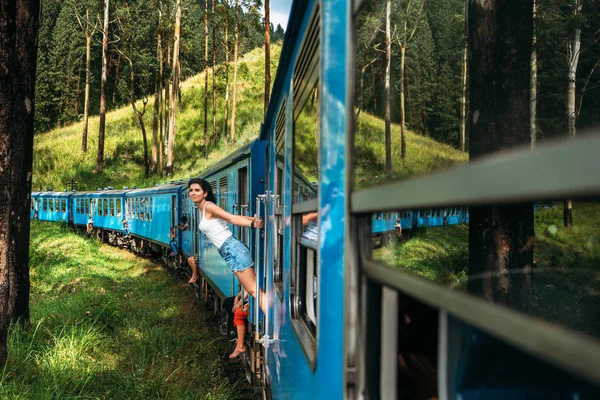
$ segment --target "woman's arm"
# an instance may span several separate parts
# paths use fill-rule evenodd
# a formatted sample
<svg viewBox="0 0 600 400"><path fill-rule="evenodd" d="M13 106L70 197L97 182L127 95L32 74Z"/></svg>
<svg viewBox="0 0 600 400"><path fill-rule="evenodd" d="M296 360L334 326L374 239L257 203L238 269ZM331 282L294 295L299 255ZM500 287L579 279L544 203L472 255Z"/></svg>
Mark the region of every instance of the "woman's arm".
<svg viewBox="0 0 600 400"><path fill-rule="evenodd" d="M215 216L235 225L242 227L251 227L252 222L254 221L254 226L258 228L263 228L263 220L257 220L255 216L254 218L239 215L235 215L228 212L224 210L220 207L213 203L209 203L206 207L206 211Z"/></svg>

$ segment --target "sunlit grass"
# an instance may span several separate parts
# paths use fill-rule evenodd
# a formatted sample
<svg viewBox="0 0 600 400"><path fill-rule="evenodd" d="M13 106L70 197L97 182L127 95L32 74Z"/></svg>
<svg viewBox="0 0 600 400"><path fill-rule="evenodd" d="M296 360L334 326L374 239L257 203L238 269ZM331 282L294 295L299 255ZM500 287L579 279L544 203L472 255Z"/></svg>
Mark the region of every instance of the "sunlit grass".
<svg viewBox="0 0 600 400"><path fill-rule="evenodd" d="M131 399L231 399L240 397L235 386L219 373L220 357L227 351L221 338L206 320L192 291L175 277L170 276L159 266L148 260L139 259L129 253L77 235L58 224L32 221L31 252L31 325L27 330L16 324L10 330L8 363L0 373L0 399L68 399L72 398Z"/></svg>
<svg viewBox="0 0 600 400"><path fill-rule="evenodd" d="M468 162L468 153L456 149L449 145L438 142L430 138L415 133L409 130L406 131L406 159L402 160L401 155L401 137L400 126L396 124L391 125L393 176L388 178L385 171L385 126L383 120L367 113L362 111L356 123L357 127L357 133L355 137L355 169L354 173L355 183L358 188L368 187L392 179L406 178L444 169Z"/></svg>

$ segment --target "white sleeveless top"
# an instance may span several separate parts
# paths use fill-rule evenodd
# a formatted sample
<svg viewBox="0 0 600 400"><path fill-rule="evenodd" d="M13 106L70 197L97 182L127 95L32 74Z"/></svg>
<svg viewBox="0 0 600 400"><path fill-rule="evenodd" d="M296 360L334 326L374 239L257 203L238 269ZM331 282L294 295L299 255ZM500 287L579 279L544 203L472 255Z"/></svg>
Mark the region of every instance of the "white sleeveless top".
<svg viewBox="0 0 600 400"><path fill-rule="evenodd" d="M227 238L228 239L233 234L229 229L226 221L220 218L215 218L210 220L205 217L205 209L208 202L206 202L203 208L201 216L202 217L199 226L200 229L217 248L221 247Z"/></svg>

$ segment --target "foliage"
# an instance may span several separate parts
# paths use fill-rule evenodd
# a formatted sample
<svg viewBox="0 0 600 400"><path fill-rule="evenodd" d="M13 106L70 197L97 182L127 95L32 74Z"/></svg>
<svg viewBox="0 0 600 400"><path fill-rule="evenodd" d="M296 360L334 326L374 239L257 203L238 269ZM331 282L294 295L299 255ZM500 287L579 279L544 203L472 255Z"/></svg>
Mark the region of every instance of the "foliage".
<svg viewBox="0 0 600 400"><path fill-rule="evenodd" d="M161 267L148 260L141 260L126 251L113 248L75 234L58 224L33 221L30 253L32 289L31 298L31 329L23 330L18 324L12 327L9 337L9 357L6 367L0 373L0 397L15 399L117 398L126 399L168 398L187 399L230 399L242 396L219 372L219 356L226 351L215 329L205 322L207 315L201 313L193 293L175 277L167 275Z"/></svg>
<svg viewBox="0 0 600 400"><path fill-rule="evenodd" d="M105 171L99 175L93 173L96 155L93 151L86 153L80 152L82 123L78 123L35 136L34 148L33 190L43 190L50 187L60 190L68 188L71 179L77 180L77 190L94 190L99 187L152 186L165 179L157 176L145 178L142 139L137 120L130 106L126 105L121 108L107 114L107 132L105 144ZM182 83L181 106L177 119L177 128L175 168L173 179L185 179L196 175L232 151L222 140L218 140L206 161L201 157L202 135L201 130L203 114L204 76L202 72ZM264 51L260 47L239 60L242 65L246 64L249 72L238 77L238 105L236 146L241 146L257 138L263 113L263 87ZM225 65L219 65L216 70L217 76L217 125L219 134L223 133L224 117ZM271 66L273 76L277 67L281 47L273 44ZM88 146L94 149L97 145L98 135L89 135ZM97 132L98 118L93 116L90 120L90 132ZM147 111L144 117L145 126L151 126L152 114ZM154 99L150 97L147 108L152 109ZM229 68L229 82L232 81L233 68Z"/></svg>
<svg viewBox="0 0 600 400"><path fill-rule="evenodd" d="M85 81L85 38L76 18L72 1L42 0L42 10L40 26L36 94L36 134L77 121L83 113L83 104ZM129 21L122 21L129 27L128 34L135 42L135 50L143 59L136 63L136 75L141 76L142 80L136 90L136 97L152 95L155 90L154 83L158 69L157 44L159 9L162 13L163 47L167 51L168 41L172 41L175 14L174 5L169 2L150 0L130 2L122 0L111 0L110 5L109 49L108 60L109 65L107 95L107 108L112 110L129 103L129 68L118 52L131 43L127 42L117 26L117 15ZM204 64L204 5L192 0L184 0L182 12L182 31L180 57L182 78L186 79L202 71ZM250 3L241 2L242 6L239 11L240 35L240 55L244 54L264 43L264 31L260 16ZM101 34L96 34L92 44L91 60L90 117L99 113L101 57ZM224 45L224 8L221 0L214 21L217 39L217 63L225 62ZM103 1L76 0L80 14L84 19L87 8L92 26L102 12ZM229 41L233 42L233 7L229 7ZM170 76L171 66L164 64L164 73ZM212 40L209 40L209 51L212 55Z"/></svg>

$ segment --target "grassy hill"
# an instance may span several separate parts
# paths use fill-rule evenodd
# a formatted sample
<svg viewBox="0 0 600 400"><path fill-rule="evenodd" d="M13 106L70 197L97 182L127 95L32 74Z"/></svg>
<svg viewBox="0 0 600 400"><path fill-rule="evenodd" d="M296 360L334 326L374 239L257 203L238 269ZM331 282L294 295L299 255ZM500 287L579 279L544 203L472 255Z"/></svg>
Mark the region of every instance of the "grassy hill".
<svg viewBox="0 0 600 400"><path fill-rule="evenodd" d="M217 131L221 134L215 148L211 149L207 160L202 159L203 137L204 72L181 83L181 101L177 116L175 152L175 169L173 178L160 177L156 175L144 179L143 141L140 127L130 105L107 113L105 144L105 168L102 174L94 174L98 142L98 117L89 118L88 153L81 152L82 129L83 124L79 123L36 135L34 141L33 191L52 187L56 190L64 190L72 178L77 180L77 190L90 190L111 185L116 188L124 186L152 186L158 182L170 179L182 179L198 174L233 150L231 146L227 149L222 139L224 124L225 66L220 64L217 69ZM257 47L238 61L238 93L236 123L236 148L257 138L263 114L264 50ZM150 155L151 151L152 120L154 97L147 104L144 119L148 136ZM281 46L271 45L271 75L275 77ZM208 136L212 134L212 95L211 90L212 72L208 70L209 76ZM234 68L230 65L230 86Z"/></svg>
<svg viewBox="0 0 600 400"><path fill-rule="evenodd" d="M238 69L238 94L236 124L237 129L235 148L223 142L225 77L224 64L217 67L217 131L219 135L216 146L209 149L208 160L203 160L204 88L204 71L181 84L182 90L180 108L177 115L174 176L168 178L155 175L144 179L143 144L141 130L131 107L127 106L108 113L105 140L105 168L102 174L94 173L97 148L99 117L92 117L89 122L88 153L81 152L82 122L37 135L34 140L33 190L42 190L52 186L55 190L63 190L67 188L71 179L77 180L77 190L94 190L98 187L151 186L158 182L173 179L184 179L196 175L237 148L256 138L259 132L263 114L263 93L264 49L257 48L240 59ZM407 132L407 160L400 159L400 127L392 124L392 152L394 163L394 177L399 178L431 171L468 161L467 154L430 138ZM358 188L388 180L384 171L385 161L384 123L380 118L362 112L357 122L356 149L357 168L355 175ZM150 149L154 98L150 98L144 116ZM208 70L209 76L208 136L212 135L212 97L211 92L212 72ZM272 45L271 75L275 76L281 49L280 45ZM308 163L316 166L315 155ZM230 67L230 83L233 73Z"/></svg>

